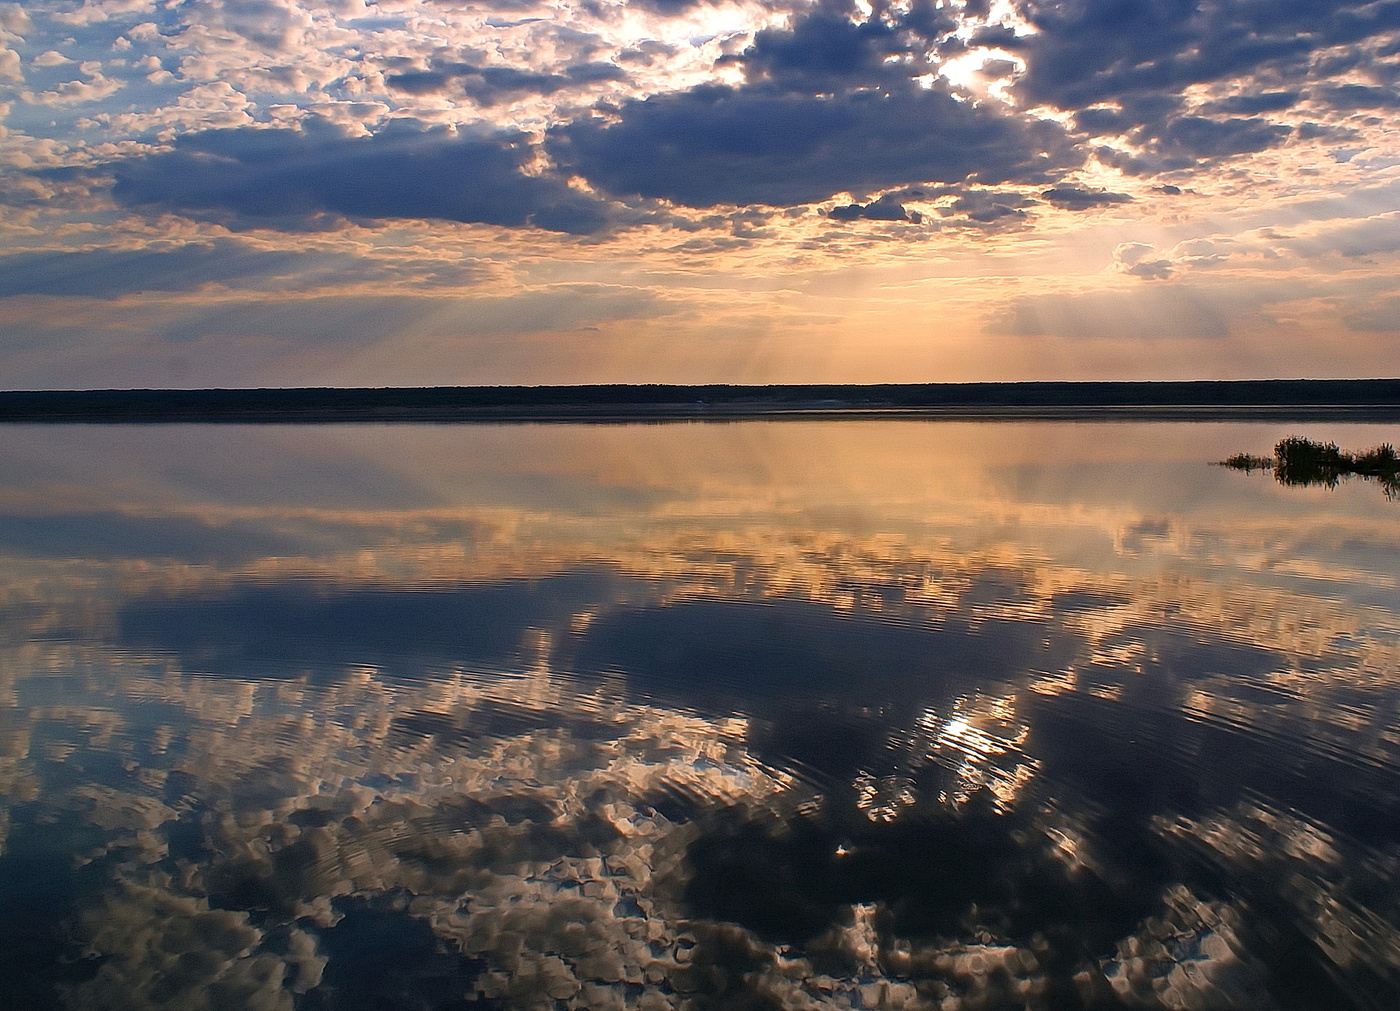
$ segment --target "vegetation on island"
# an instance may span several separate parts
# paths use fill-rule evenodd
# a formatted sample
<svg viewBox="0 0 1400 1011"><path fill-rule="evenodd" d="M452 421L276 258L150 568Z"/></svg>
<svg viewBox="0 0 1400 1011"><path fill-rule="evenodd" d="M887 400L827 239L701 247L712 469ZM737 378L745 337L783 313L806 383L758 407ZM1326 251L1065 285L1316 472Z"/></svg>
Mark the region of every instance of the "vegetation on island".
<svg viewBox="0 0 1400 1011"><path fill-rule="evenodd" d="M1400 498L1400 454L1388 443L1359 454L1344 452L1333 442L1321 443L1302 437L1292 436L1277 443L1272 457L1255 456L1243 453L1234 455L1221 462L1223 466L1247 472L1269 470L1279 482L1286 485L1321 485L1334 489L1341 480L1354 476L1379 481L1388 498Z"/></svg>

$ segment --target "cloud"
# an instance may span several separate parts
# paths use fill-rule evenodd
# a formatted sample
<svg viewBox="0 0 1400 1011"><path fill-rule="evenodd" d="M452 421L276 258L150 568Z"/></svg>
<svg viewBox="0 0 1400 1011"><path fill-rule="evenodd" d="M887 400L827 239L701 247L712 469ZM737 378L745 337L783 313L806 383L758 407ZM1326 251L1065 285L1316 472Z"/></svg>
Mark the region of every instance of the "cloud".
<svg viewBox="0 0 1400 1011"><path fill-rule="evenodd" d="M1290 127L1273 123L1261 118L1233 118L1218 120L1197 116L1185 116L1173 120L1151 136L1161 149L1169 153L1181 153L1193 158L1216 158L1261 151L1280 143L1292 132Z"/></svg>
<svg viewBox="0 0 1400 1011"><path fill-rule="evenodd" d="M733 61L741 65L750 82L770 82L797 93L824 93L846 81L869 86L878 83L902 85L934 68L926 53L935 40L957 28L957 23L946 11L936 10L928 3L915 3L904 16L855 20L853 9L834 1L795 21L789 29L769 28L756 33L753 45Z"/></svg>
<svg viewBox="0 0 1400 1011"><path fill-rule="evenodd" d="M979 225L1003 225L1016 222L1030 217L1024 208L1037 204L1035 200L1015 192L987 190L968 190L961 192L952 203L938 208L940 214L946 218L962 216Z"/></svg>
<svg viewBox="0 0 1400 1011"><path fill-rule="evenodd" d="M1060 185L1043 191L1041 196L1054 206L1075 211L1101 206L1130 202L1132 198L1126 194L1105 191L1101 189L1090 189L1072 185Z"/></svg>
<svg viewBox="0 0 1400 1011"><path fill-rule="evenodd" d="M1366 217L1359 217L1318 229L1310 235L1285 238L1280 243L1303 256L1318 256L1333 253L1346 257L1364 257L1400 251L1400 212L1393 211Z"/></svg>
<svg viewBox="0 0 1400 1011"><path fill-rule="evenodd" d="M1079 0L1065 4L1023 0L1017 6L1037 32L1017 40L1018 53L1027 61L1027 70L1016 86L1029 100L1066 109L1080 108L1138 93L1178 94L1189 85L1235 79L1266 70L1300 76L1306 72L1310 56L1329 47L1360 42L1400 28L1400 5L1390 0L1315 0L1271 3L1260 0L1224 0L1209 4L1186 0L1126 3L1121 0Z"/></svg>
<svg viewBox="0 0 1400 1011"><path fill-rule="evenodd" d="M444 131L390 127L370 137L355 138L324 126L305 130L235 129L211 131L179 137L171 151L113 163L114 197L123 205L148 211L165 211L220 220L234 227L270 227L297 230L324 226L326 217L360 219L419 218L533 228L587 235L608 227L607 207L596 198L573 189L554 176L525 174L529 150L516 136L462 137Z"/></svg>
<svg viewBox="0 0 1400 1011"><path fill-rule="evenodd" d="M1134 242L1120 244L1115 248L1114 255L1115 266L1127 273L1146 279L1165 279L1172 273L1174 265L1170 259L1160 255L1152 244Z"/></svg>
<svg viewBox="0 0 1400 1011"><path fill-rule="evenodd" d="M1114 250L1113 267L1119 271L1148 280L1163 280L1182 268L1207 268L1219 265L1241 250L1239 241L1228 238L1198 238L1184 241L1165 251L1159 250L1151 244L1139 242L1120 243ZM1245 251L1259 253L1260 249L1256 246Z"/></svg>
<svg viewBox="0 0 1400 1011"><path fill-rule="evenodd" d="M1323 79L1340 72L1321 57L1348 45L1348 68L1382 73L1385 60L1370 44L1400 27L1400 3L1363 0L1269 3L1258 0L1224 0L1206 5L1190 0L1125 3L1120 0L1079 0L1065 4L1023 0L1017 6L1036 32L1004 42L1027 64L1011 87L1026 106L1049 105L1072 113L1078 126L1094 135L1121 137L1138 150L1131 153L1112 148L1102 150L1099 157L1130 175L1189 168L1274 147L1290 137L1293 127L1264 118L1263 114L1286 111L1307 97L1343 108L1390 108L1398 98L1389 89L1350 85L1279 89L1279 83ZM1191 91L1232 91L1189 108L1182 95Z"/></svg>
<svg viewBox="0 0 1400 1011"><path fill-rule="evenodd" d="M142 517L110 510L33 515L10 513L0 514L0 551L32 557L102 559L181 559L197 564L242 565L277 553L291 555L305 547L294 538L268 529L255 522L212 523L181 516Z"/></svg>
<svg viewBox="0 0 1400 1011"><path fill-rule="evenodd" d="M1344 322L1354 330L1391 334L1400 333L1400 295L1391 295L1385 297L1369 300L1344 318Z"/></svg>
<svg viewBox="0 0 1400 1011"><path fill-rule="evenodd" d="M290 51L302 32L312 24L311 16L296 3L273 0L194 0L187 15L195 22L203 21L236 33L251 42L273 52Z"/></svg>
<svg viewBox="0 0 1400 1011"><path fill-rule="evenodd" d="M934 75L937 65L930 54L957 24L949 12L918 2L905 14L890 12L863 19L847 4L832 2L780 29L762 29L747 50L719 62L743 71L743 85L704 84L690 89L631 100L606 113L553 128L546 144L558 163L614 195L662 198L693 207L759 204L785 206L816 202L844 192L858 197L915 183L1048 184L1084 160L1061 125L990 102L970 101Z"/></svg>
<svg viewBox="0 0 1400 1011"><path fill-rule="evenodd" d="M666 314L667 306L648 290L579 284L525 291L505 296L455 297L444 295L330 295L249 302L245 297L201 306L164 326L162 337L179 341L209 338L294 338L303 343L369 344L395 336L487 337L572 330L585 325L614 320L645 318ZM297 352L289 340L289 354Z"/></svg>
<svg viewBox="0 0 1400 1011"><path fill-rule="evenodd" d="M548 95L571 88L579 88L602 82L625 81L627 73L612 63L592 62L568 67L562 74L540 73L509 67L480 67L465 63L441 64L427 71L412 71L386 76L386 82L391 88L416 95L430 94L457 88L483 105L489 106L523 95Z"/></svg>
<svg viewBox="0 0 1400 1011"><path fill-rule="evenodd" d="M1202 107L1202 112L1238 115L1255 115L1267 112L1283 111L1294 106L1302 96L1302 92L1296 90L1255 93L1243 93L1205 103Z"/></svg>
<svg viewBox="0 0 1400 1011"><path fill-rule="evenodd" d="M907 221L917 224L922 221L922 216L918 211L910 212L900 203L887 197L882 197L865 205L857 204L839 205L831 208L828 214L830 218L841 221L850 221L864 218L872 220L887 221Z"/></svg>
<svg viewBox="0 0 1400 1011"><path fill-rule="evenodd" d="M886 93L858 91L828 98L789 94L763 87L738 88L705 86L625 104L616 122L588 118L551 131L549 148L560 163L612 194L664 198L691 207L756 204L787 206L820 201L840 192L859 194L917 182L1046 183L1080 160L1057 124L1031 118L1015 118L986 107L959 102L946 92L914 88Z"/></svg>
<svg viewBox="0 0 1400 1011"><path fill-rule="evenodd" d="M32 28L32 23L28 14L19 3L5 3L0 5L0 31L22 39Z"/></svg>
<svg viewBox="0 0 1400 1011"><path fill-rule="evenodd" d="M0 257L0 298L21 295L108 297L143 291L177 292L194 289L211 282L236 283L299 270L312 263L322 263L331 258L291 251L264 251L237 242L227 240L208 243L188 244L160 249L27 252Z"/></svg>
<svg viewBox="0 0 1400 1011"><path fill-rule="evenodd" d="M100 64L94 61L81 63L79 69L89 79L85 80L76 79L58 84L51 89L38 94L24 92L20 95L26 103L47 106L64 106L96 102L108 98L124 86L124 81L106 77L100 70Z"/></svg>
<svg viewBox="0 0 1400 1011"><path fill-rule="evenodd" d="M1016 300L984 329L990 334L1005 336L1156 340L1222 339L1229 336L1234 309L1201 290L1178 285L1153 285L1124 290L1032 296ZM1139 255L1136 249L1124 251L1129 257Z"/></svg>
<svg viewBox="0 0 1400 1011"><path fill-rule="evenodd" d="M1392 88L1366 86L1355 84L1342 85L1312 89L1311 96L1336 108L1349 110L1372 109L1392 109L1400 107L1400 93Z"/></svg>

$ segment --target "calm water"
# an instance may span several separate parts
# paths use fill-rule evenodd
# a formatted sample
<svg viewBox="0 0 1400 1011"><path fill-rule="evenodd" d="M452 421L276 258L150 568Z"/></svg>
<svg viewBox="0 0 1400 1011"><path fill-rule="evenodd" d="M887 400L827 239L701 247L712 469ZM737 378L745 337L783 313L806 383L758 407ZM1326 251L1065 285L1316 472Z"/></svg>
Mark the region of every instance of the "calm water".
<svg viewBox="0 0 1400 1011"><path fill-rule="evenodd" d="M1207 464L1297 433L1358 449L1397 439L1394 430L1350 425L1048 424L844 421L650 426L5 427L0 445L0 1007L21 1009L872 1008L1385 1009L1400 1008L1400 505L1369 484L1295 489Z"/></svg>

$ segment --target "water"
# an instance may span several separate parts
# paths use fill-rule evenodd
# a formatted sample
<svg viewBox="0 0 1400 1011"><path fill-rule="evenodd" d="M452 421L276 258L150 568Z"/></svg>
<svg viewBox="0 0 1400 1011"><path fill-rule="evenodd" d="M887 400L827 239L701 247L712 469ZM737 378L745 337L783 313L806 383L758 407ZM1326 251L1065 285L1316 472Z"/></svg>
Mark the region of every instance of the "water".
<svg viewBox="0 0 1400 1011"><path fill-rule="evenodd" d="M1358 425L1059 424L838 421L646 426L3 427L0 440L0 1006L8 1008L952 1008L1391 1009L1400 1005L1400 507L1372 483L1296 488L1208 464L1296 433L1358 451L1395 438L1392 430Z"/></svg>

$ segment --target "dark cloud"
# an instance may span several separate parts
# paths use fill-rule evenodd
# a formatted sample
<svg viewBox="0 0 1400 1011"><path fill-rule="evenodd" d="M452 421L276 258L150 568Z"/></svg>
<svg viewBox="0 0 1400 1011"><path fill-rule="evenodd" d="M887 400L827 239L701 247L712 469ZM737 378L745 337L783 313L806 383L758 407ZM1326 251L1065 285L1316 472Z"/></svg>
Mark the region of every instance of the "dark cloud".
<svg viewBox="0 0 1400 1011"><path fill-rule="evenodd" d="M1390 88L1365 86L1354 84L1343 85L1313 89L1311 96L1336 108L1349 110L1370 109L1391 109L1400 107L1400 92Z"/></svg>
<svg viewBox="0 0 1400 1011"><path fill-rule="evenodd" d="M1309 140L1322 139L1341 142L1354 141L1358 140L1360 136L1356 131L1348 128L1308 121L1298 125L1296 135L1301 140ZM1349 152L1333 152L1334 157L1340 162L1347 162L1358 152L1354 150Z"/></svg>
<svg viewBox="0 0 1400 1011"><path fill-rule="evenodd" d="M907 210L903 204L889 198L884 197L866 204L850 204L833 207L828 213L830 218L841 221L864 219L884 221L908 221L916 224L922 222L922 216L919 212Z"/></svg>
<svg viewBox="0 0 1400 1011"><path fill-rule="evenodd" d="M1192 115L1142 127L1129 133L1127 138L1140 148L1141 154L1132 154L1110 147L1100 147L1096 152L1100 161L1130 175L1149 175L1161 172L1195 169L1204 164L1243 154L1261 151L1281 144L1294 133L1294 128L1259 118L1233 118L1222 120Z"/></svg>
<svg viewBox="0 0 1400 1011"><path fill-rule="evenodd" d="M758 204L785 206L818 201L845 191L859 198L840 213L855 218L863 196L916 183L1049 186L1045 198L1058 206L1079 210L1127 200L1126 196L1057 186L1087 152L1063 126L966 95L934 75L939 60L970 46L953 34L956 12L920 2L903 15L884 9L866 19L841 0L828 0L787 26L760 31L747 51L720 61L744 70L743 86L706 86L632 102L552 131L547 145L558 162L613 195L660 198L695 207ZM1099 149L1101 159L1131 175L1183 171L1277 146L1294 135L1294 128L1268 117L1294 107L1308 92L1278 85L1288 71L1306 77L1308 62L1323 46L1361 39L1387 28L1400 0L1370 5L1334 0L1309 5L1197 0L1023 0L1022 11L1040 32L1026 37L988 27L972 45L1000 45L1027 61L1014 83L1025 109L1044 104L1070 111L1074 130L1111 141ZM1388 89L1344 86L1327 92L1330 101L1379 108L1388 102ZM1235 94L1193 108L1182 95L1192 85L1228 82ZM1005 203L973 208L973 221L1024 213ZM1257 73L1276 83L1271 87L1242 88L1239 81Z"/></svg>
<svg viewBox="0 0 1400 1011"><path fill-rule="evenodd" d="M1296 104L1302 96L1301 92L1294 90L1235 95L1207 103L1202 107L1201 112L1250 116L1270 112L1286 110Z"/></svg>
<svg viewBox="0 0 1400 1011"><path fill-rule="evenodd" d="M1279 143L1292 132L1290 127L1272 123L1260 118L1234 118L1223 120L1215 120L1199 116L1185 116L1172 121L1158 135L1160 146L1169 151L1183 153L1196 158L1220 157L1260 151Z"/></svg>
<svg viewBox="0 0 1400 1011"><path fill-rule="evenodd" d="M1080 160L1061 127L1047 121L1007 116L986 107L959 102L946 92L913 88L888 92L857 91L830 97L791 94L764 87L733 88L708 86L625 104L616 123L594 117L552 131L549 146L558 161L613 194L665 198L691 207L757 203L780 206L820 201L838 192L866 193L913 182L1048 183Z"/></svg>
<svg viewBox="0 0 1400 1011"><path fill-rule="evenodd" d="M1383 63L1363 44L1400 28L1400 0L1021 0L1020 11L1038 30L1033 34L1001 41L1026 61L1026 69L1013 86L1027 106L1046 105L1074 113L1075 126L1097 137L1123 136L1144 152L1141 156L1107 151L1107 161L1125 171L1138 174L1193 167L1274 146L1289 137L1291 128L1259 117L1290 108L1308 94L1278 84L1322 78L1341 72L1326 61L1344 60L1347 70L1380 71ZM1311 96L1345 108L1383 108L1393 104L1390 90L1345 84L1337 88L1314 89ZM1180 96L1192 86L1228 83L1233 91L1242 81L1250 83L1245 91L1187 110Z"/></svg>
<svg viewBox="0 0 1400 1011"><path fill-rule="evenodd" d="M23 295L107 297L143 291L185 291L210 283L239 285L262 278L329 266L339 258L288 251L259 250L242 243L227 240L157 249L29 252L0 257L0 297Z"/></svg>
<svg viewBox="0 0 1400 1011"><path fill-rule="evenodd" d="M462 63L437 64L431 69L423 71L408 71L386 77L386 83L394 89L418 95L456 89L460 90L483 105L491 105L527 94L547 95L599 82L626 80L627 74L613 63L593 62L573 66L558 74L547 74L506 67L483 67Z"/></svg>
<svg viewBox="0 0 1400 1011"><path fill-rule="evenodd" d="M979 225L1008 224L1028 217L1025 207L1035 204L1034 200L1017 193L973 190L963 193L949 205L940 209L940 213L946 217L962 216Z"/></svg>
<svg viewBox="0 0 1400 1011"><path fill-rule="evenodd" d="M934 40L956 28L956 21L946 12L923 0L899 21L875 19L853 22L850 10L834 2L797 21L788 29L768 28L756 34L753 46L731 61L741 63L750 81L774 83L786 89L806 93L824 93L840 82L857 81L866 87L878 83L904 85L909 78L934 69L926 54Z"/></svg>
<svg viewBox="0 0 1400 1011"><path fill-rule="evenodd" d="M1400 28L1400 2L1393 0L1224 0L1208 3L1198 0L1021 0L1021 11L1038 31L1015 42L1028 67L1018 86L1029 99L1067 109L1080 108L1143 92L1177 93L1190 85L1236 78L1264 71L1303 73L1312 54L1334 46L1354 43Z"/></svg>
<svg viewBox="0 0 1400 1011"><path fill-rule="evenodd" d="M303 131L246 128L212 131L180 137L171 151L115 163L113 195L121 204L149 211L165 211L220 220L234 227L321 228L327 217L359 219L412 218L533 227L582 235L599 231L609 224L606 205L551 176L527 175L522 167L531 152L522 139L514 136L458 137L441 130L390 128L370 137L349 137L325 126Z"/></svg>
<svg viewBox="0 0 1400 1011"><path fill-rule="evenodd" d="M1060 185L1043 191L1041 195L1046 201L1059 208L1079 211L1094 207L1130 202L1132 198L1125 194L1093 189L1088 189L1072 185Z"/></svg>
<svg viewBox="0 0 1400 1011"><path fill-rule="evenodd" d="M695 7L708 5L710 0L630 0L630 5L642 8L666 16L678 16Z"/></svg>
<svg viewBox="0 0 1400 1011"><path fill-rule="evenodd" d="M1062 125L953 94L942 81L926 87L935 66L931 55L957 25L949 12L920 0L907 12L862 19L848 3L831 0L786 28L761 30L748 50L722 61L742 67L746 82L738 87L708 85L627 103L609 113L553 129L547 144L558 162L610 193L668 199L692 207L759 204L786 206L819 201L845 191L858 197L913 183L1049 184L1081 160Z"/></svg>

